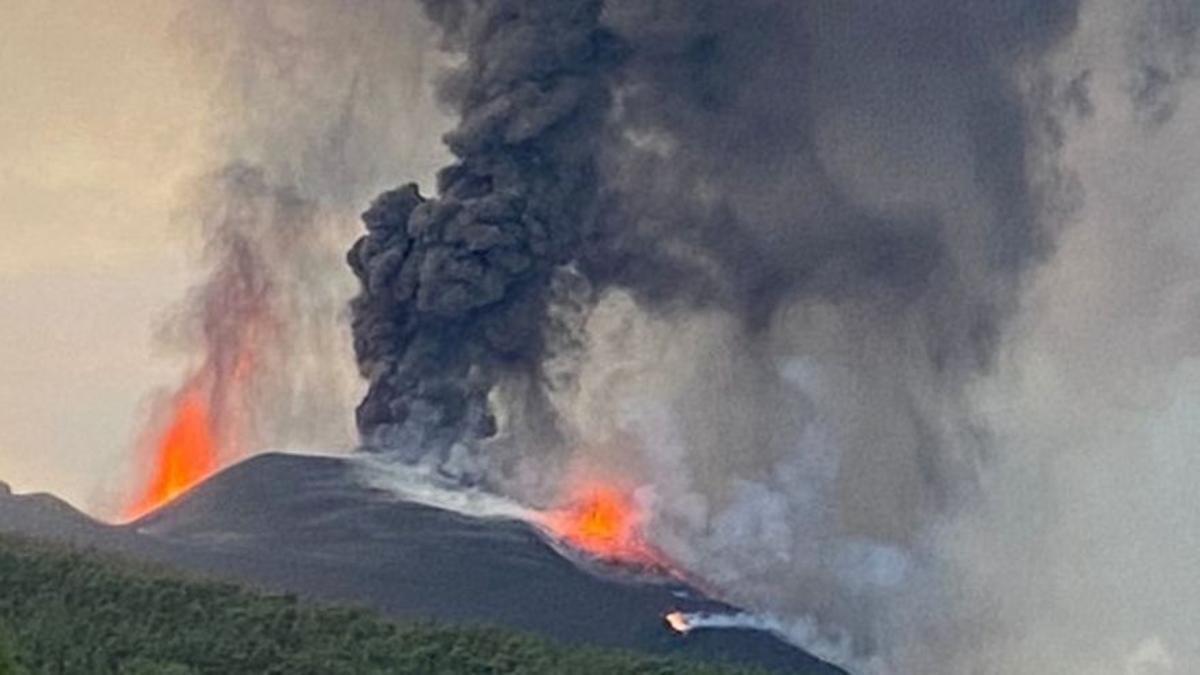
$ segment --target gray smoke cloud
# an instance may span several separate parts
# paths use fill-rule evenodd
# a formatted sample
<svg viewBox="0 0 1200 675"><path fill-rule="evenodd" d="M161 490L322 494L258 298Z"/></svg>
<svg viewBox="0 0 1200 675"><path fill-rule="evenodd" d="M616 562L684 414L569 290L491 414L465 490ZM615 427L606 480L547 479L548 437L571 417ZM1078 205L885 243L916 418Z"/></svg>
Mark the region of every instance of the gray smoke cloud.
<svg viewBox="0 0 1200 675"><path fill-rule="evenodd" d="M537 372L547 355L544 330L554 271L573 266L595 291L628 288L644 305L718 307L742 317L748 334L765 331L782 306L804 296L876 313L888 333L906 332L936 378L953 381L989 364L1002 319L1011 312L1021 273L1044 253L1051 236L1035 209L1049 197L1030 176L1039 121L1022 96L1013 73L1071 28L1074 2L945 5L874 3L843 7L803 7L790 3L505 3L489 4L425 3L465 62L445 81L446 99L460 111L461 123L445 140L460 161L441 172L438 201L426 202L411 186L382 196L365 215L369 233L349 256L364 289L355 306L358 361L372 388L359 411L359 427L372 445L446 454L457 441L471 447L494 434L486 396L504 370Z"/></svg>
<svg viewBox="0 0 1200 675"><path fill-rule="evenodd" d="M550 502L572 471L607 475L635 485L655 544L717 592L765 616L764 623L860 673L1185 673L1200 657L1187 621L1200 607L1182 574L1196 520L1180 487L1199 473L1180 439L1151 441L1147 421L1171 419L1172 370L1194 358L1195 240L1182 216L1195 167L1186 113L1194 114L1195 3L1034 0L817 3L616 0L612 1L423 2L459 63L442 82L443 97L460 121L445 140L457 159L441 175L436 199L407 186L381 195L363 217L369 231L348 256L362 287L353 307L356 352L370 388L357 417L364 443L384 455L428 463L540 506ZM1158 464L1142 462L1138 444L1156 444ZM1159 552L1133 556L1145 540ZM1137 465L1137 486L1120 482Z"/></svg>
<svg viewBox="0 0 1200 675"><path fill-rule="evenodd" d="M497 434L490 398L497 382L523 376L525 402L508 407L542 409L547 388L571 389L570 368L554 383L545 370L573 326L557 326L555 279L574 275L585 306L608 289L626 290L645 311L672 314L709 310L736 318L739 341L762 358L746 367L773 370L769 344L791 337L779 324L819 305L856 348L895 357L858 369L879 425L858 430L863 480L888 483L901 470L911 485L867 508L864 520L910 530L919 509L943 507L975 459L973 450L945 458L945 435L969 433L959 402L965 381L990 365L1004 320L1014 309L1023 273L1047 254L1053 226L1038 209L1057 196L1050 165L1038 165L1038 147L1052 139L1045 102L1021 87L1018 75L1074 26L1075 2L857 4L815 7L781 3L611 2L425 3L465 61L444 82L445 98L461 113L460 125L445 138L459 161L441 172L438 200L426 201L411 186L383 195L364 216L369 231L349 256L364 289L354 305L357 354L371 388L359 410L358 425L369 445L454 465ZM791 394L745 391L762 404ZM760 452L781 453L790 439L778 437ZM881 434L891 437L887 454L876 449ZM525 435L523 446L554 447ZM537 416L509 410L509 419Z"/></svg>
<svg viewBox="0 0 1200 675"><path fill-rule="evenodd" d="M428 12L443 28L448 43L465 52L466 62L444 83L445 99L459 110L461 123L444 139L459 161L439 173L439 199L426 202L412 185L382 195L363 216L369 232L351 251L348 260L364 287L353 306L356 352L371 389L358 411L358 425L369 445L447 459L477 449L477 442L495 435L495 422L487 401L490 390L505 371L535 373L544 352L542 328L546 318L550 283L556 269L574 260L595 218L600 183L595 158L601 147L613 91L606 74L619 59L618 44L600 25L601 2L552 3L424 3Z"/></svg>
<svg viewBox="0 0 1200 675"><path fill-rule="evenodd" d="M1193 3L1186 0L1156 0L1134 4L1129 20L1132 27L1125 37L1132 71L1126 86L1142 120L1153 125L1160 125L1170 120L1179 104L1180 83L1194 75L1196 67L1197 32L1200 28L1200 18Z"/></svg>

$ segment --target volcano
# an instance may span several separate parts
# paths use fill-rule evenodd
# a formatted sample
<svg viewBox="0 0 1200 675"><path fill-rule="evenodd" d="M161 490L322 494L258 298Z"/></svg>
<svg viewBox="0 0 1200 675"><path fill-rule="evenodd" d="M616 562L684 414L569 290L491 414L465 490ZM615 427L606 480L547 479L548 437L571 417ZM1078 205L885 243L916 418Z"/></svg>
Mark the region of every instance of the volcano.
<svg viewBox="0 0 1200 675"><path fill-rule="evenodd" d="M401 620L431 619L459 624L504 626L574 644L621 648L760 666L779 672L831 675L842 672L767 633L747 630L694 631L680 636L663 619L669 612L736 612L683 582L585 569L549 544L538 530L522 521L472 516L398 499L394 494L367 486L360 478L361 464L352 459L275 454L257 456L217 474L165 507L132 523L115 527L98 523L48 495L17 496L0 490L0 531L89 546L271 591L294 593L314 600L364 606Z"/></svg>

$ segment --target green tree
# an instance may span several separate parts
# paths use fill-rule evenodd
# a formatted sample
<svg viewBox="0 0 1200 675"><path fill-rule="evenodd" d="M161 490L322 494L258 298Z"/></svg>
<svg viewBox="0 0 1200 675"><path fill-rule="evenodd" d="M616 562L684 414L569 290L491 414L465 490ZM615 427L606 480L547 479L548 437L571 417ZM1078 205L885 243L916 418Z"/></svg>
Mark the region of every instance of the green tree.
<svg viewBox="0 0 1200 675"><path fill-rule="evenodd" d="M9 633L4 626L0 625L0 675L23 675L25 671L17 661L15 645Z"/></svg>
<svg viewBox="0 0 1200 675"><path fill-rule="evenodd" d="M622 652L563 645L498 628L454 627L430 623L397 623L361 609L327 606L194 578L118 557L0 535L0 675L24 675L48 673L102 675L502 675L747 675L756 671Z"/></svg>

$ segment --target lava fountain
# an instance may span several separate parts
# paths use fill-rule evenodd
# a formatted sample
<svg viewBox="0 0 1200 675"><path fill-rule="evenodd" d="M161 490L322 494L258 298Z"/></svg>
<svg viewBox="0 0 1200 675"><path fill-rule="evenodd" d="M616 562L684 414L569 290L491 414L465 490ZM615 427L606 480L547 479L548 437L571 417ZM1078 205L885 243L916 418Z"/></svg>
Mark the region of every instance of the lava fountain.
<svg viewBox="0 0 1200 675"><path fill-rule="evenodd" d="M290 299L277 261L290 259L296 239L295 229L312 221L311 209L290 192L276 190L253 168L234 166L210 176L202 185L203 205L197 215L205 240L204 261L209 267L207 278L192 291L181 315L184 322L180 328L198 362L171 395L160 400L136 450L135 485L119 510L124 521L136 520L172 501L230 463L243 458L260 445L259 433L268 376L286 371L281 356L289 346L285 310Z"/></svg>
<svg viewBox="0 0 1200 675"><path fill-rule="evenodd" d="M211 353L204 367L187 378L175 393L163 401L138 448L138 486L122 510L121 517L127 522L136 520L175 500L229 463L245 456L252 428L250 395L257 372L254 345L260 330L251 324L236 332L239 348Z"/></svg>
<svg viewBox="0 0 1200 675"><path fill-rule="evenodd" d="M180 393L175 403L170 423L153 448L149 477L140 495L125 509L124 518L132 522L172 501L214 473L219 465L219 456L209 403L200 387L190 386Z"/></svg>

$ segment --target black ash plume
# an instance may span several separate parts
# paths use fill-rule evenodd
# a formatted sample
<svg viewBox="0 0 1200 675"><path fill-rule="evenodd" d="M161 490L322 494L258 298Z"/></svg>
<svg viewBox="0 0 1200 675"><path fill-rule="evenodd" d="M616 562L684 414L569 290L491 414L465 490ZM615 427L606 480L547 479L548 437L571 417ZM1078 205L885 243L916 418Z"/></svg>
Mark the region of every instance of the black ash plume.
<svg viewBox="0 0 1200 675"><path fill-rule="evenodd" d="M458 110L462 121L445 139L458 161L438 174L438 199L425 200L412 184L380 196L363 216L369 232L350 251L349 261L363 288L352 304L355 345L360 368L371 387L356 416L367 445L446 460L458 450L475 450L475 442L493 435L496 427L488 402L489 391L504 373L537 371L543 352L541 327L546 318L548 289L555 270L574 260L595 218L600 181L596 162L612 102L611 70L619 61L618 43L600 23L601 1L573 0L559 2L425 2L428 13L443 28L448 43L466 54L466 62L445 85L447 98Z"/></svg>
<svg viewBox="0 0 1200 675"><path fill-rule="evenodd" d="M371 387L357 414L365 445L443 464L497 432L488 395L507 372L540 378L552 276L568 265L596 290L626 288L647 308L712 307L741 317L750 338L766 331L780 309L807 297L877 315L877 330L910 341L934 379L945 379L951 391L991 360L1004 318L1013 310L1021 274L1047 252L1052 233L1041 223L1032 152L1042 129L1015 76L1073 27L1076 0L817 4L786 2L514 0L487 3L427 0L424 7L465 62L444 82L444 95L461 119L445 140L458 160L440 173L437 199L425 200L412 184L382 195L364 216L368 231L348 256L363 289L352 305L358 366ZM923 419L909 425L924 447L938 442ZM864 164L877 152L883 171Z"/></svg>

